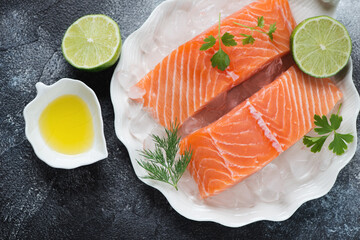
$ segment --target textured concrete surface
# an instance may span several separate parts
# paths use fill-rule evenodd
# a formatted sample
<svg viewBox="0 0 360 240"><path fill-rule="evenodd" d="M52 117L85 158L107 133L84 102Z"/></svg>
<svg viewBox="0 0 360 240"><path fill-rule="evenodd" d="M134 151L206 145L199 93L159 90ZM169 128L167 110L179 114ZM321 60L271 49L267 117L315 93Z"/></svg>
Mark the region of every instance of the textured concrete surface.
<svg viewBox="0 0 360 240"><path fill-rule="evenodd" d="M145 185L135 176L126 149L116 137L113 124L114 116L110 98L109 89L113 68L101 73L86 73L73 69L63 58L60 47L62 37L67 27L78 18L86 14L95 13L107 14L119 24L124 39L141 25L161 0L76 0L35 0L31 1L15 0L0 0L0 239L202 239L215 238L263 239L360 239L360 150L340 174L333 189L324 197L306 203L288 220L281 222L260 221L241 228L228 228L215 223L193 221L186 219L173 210L159 191ZM25 105L36 96L35 83L39 81L50 85L63 77L68 77L82 80L96 92L102 108L106 140L108 145L109 155L107 159L92 165L72 170L58 170L49 167L37 158L25 136L22 112ZM360 2L356 0L341 0L337 15L339 20L347 26L353 40L354 79L356 86L360 90L360 26L359 22Z"/></svg>

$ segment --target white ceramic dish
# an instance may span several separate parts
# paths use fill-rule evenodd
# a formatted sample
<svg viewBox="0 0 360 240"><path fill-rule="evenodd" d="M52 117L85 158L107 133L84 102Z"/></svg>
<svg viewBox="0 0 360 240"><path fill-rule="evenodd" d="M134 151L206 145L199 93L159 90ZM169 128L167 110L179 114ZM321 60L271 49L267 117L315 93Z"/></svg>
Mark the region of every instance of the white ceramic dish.
<svg viewBox="0 0 360 240"><path fill-rule="evenodd" d="M247 0L168 0L158 6L141 28L128 37L123 45L122 56L113 76L111 84L111 96L115 113L115 128L117 136L127 147L135 172L142 181L162 192L174 209L187 218L200 221L213 221L231 227L237 227L261 220L267 220L280 221L288 218L305 202L322 196L330 190L334 183L339 172L351 159L355 153L357 144L356 133L356 119L359 111L360 99L352 80L352 61L334 80L344 94L343 103L341 113L344 119L340 131L353 133L355 140L350 144L347 152L341 156L336 156L326 149L317 154L311 153L300 141L260 171L234 187L216 196L204 200L200 198L197 186L187 171L179 182L179 192L167 185L159 182L142 179L146 172L137 164L136 159L140 159L138 150L144 147L152 147L148 140L150 133L160 133L160 126L136 104L129 100L129 95L140 94L135 92L131 87L176 47L189 40L216 22L219 9L224 17L253 1ZM292 11L297 22L309 17L319 15L333 15L335 8L316 0L289 0Z"/></svg>
<svg viewBox="0 0 360 240"><path fill-rule="evenodd" d="M64 78L49 86L39 82L36 84L37 94L34 100L29 103L24 109L25 127L26 136L33 147L36 154L39 158L50 166L56 168L70 169L85 165L91 164L107 157L108 155L103 129L103 124L99 102L94 92L81 81ZM71 155L62 154L49 147L42 137L39 128L39 119L41 114L48 104L57 98L66 94L71 94L76 95L83 99L88 106L93 120L94 132L94 141L92 147L87 151L79 154Z"/></svg>

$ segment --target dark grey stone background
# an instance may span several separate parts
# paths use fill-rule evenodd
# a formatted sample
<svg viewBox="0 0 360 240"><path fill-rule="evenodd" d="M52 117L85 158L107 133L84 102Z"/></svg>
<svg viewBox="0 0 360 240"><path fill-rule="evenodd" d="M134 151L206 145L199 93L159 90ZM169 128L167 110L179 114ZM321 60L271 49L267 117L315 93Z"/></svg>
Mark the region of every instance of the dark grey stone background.
<svg viewBox="0 0 360 240"><path fill-rule="evenodd" d="M113 124L114 116L109 91L110 81L114 68L100 73L85 73L72 68L63 58L60 47L63 34L69 25L83 15L94 13L103 13L113 18L120 26L123 40L142 25L152 11L162 0L37 0L0 0L0 208L0 239L197 239L219 238L258 239L360 239L360 155L359 150L353 159L340 173L334 187L326 196L309 202L300 207L290 219L282 222L261 221L241 228L228 228L212 222L198 222L186 219L172 209L162 194L141 182L134 173L126 149L116 137ZM49 167L37 158L24 133L24 120L22 114L24 106L36 96L35 83L40 81L46 84L51 84L64 77L74 78L83 81L96 92L102 108L105 132L109 153L108 158L95 164L72 170L60 170ZM354 80L358 90L360 87L360 70L359 65L360 45L360 2L356 0L341 0L336 17L349 29L353 42Z"/></svg>

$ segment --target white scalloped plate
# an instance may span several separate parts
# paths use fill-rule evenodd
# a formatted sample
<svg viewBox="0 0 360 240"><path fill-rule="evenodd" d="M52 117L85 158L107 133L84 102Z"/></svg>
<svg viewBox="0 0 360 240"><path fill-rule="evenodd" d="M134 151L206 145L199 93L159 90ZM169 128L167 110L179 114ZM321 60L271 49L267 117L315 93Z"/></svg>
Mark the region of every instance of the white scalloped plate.
<svg viewBox="0 0 360 240"><path fill-rule="evenodd" d="M111 96L115 113L115 128L117 136L127 148L136 174L143 182L159 190L167 199L173 208L182 215L190 219L201 221L213 221L231 227L239 227L260 220L267 220L280 221L288 218L305 202L325 195L332 187L340 170L349 162L355 153L357 144L356 120L360 105L360 99L352 80L352 61L334 80L344 95L341 113L344 119L340 132L352 132L355 139L345 154L341 156L336 156L326 149L316 154L311 153L300 141L278 157L263 169L232 188L216 196L204 200L200 198L196 184L187 171L181 179L178 191L166 184L140 178L146 174L136 161L139 157L139 150L145 146L152 147L148 140L150 133L159 132L160 127L141 107L129 100L129 94L138 94L130 88L176 47L189 40L216 22L219 9L224 17L253 1L247 0L168 0L159 5L153 12L143 26L128 37L123 46L121 59L115 70L111 83ZM295 18L298 23L305 18L318 15L333 15L336 7L330 7L316 0L290 0L290 5Z"/></svg>

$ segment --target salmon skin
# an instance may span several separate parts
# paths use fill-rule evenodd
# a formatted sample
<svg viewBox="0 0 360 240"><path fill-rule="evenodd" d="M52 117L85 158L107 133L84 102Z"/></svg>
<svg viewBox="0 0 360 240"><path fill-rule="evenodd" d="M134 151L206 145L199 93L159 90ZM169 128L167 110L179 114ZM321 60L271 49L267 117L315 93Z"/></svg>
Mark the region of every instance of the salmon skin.
<svg viewBox="0 0 360 240"><path fill-rule="evenodd" d="M314 127L314 114L327 115L342 97L341 91L328 79L317 79L303 73L295 66L284 73L276 80L256 93L217 121L197 131L183 139L181 143L181 149L191 146L193 157L188 167L191 174L197 183L200 193L203 198L219 193L248 177L262 168L295 143Z"/></svg>
<svg viewBox="0 0 360 240"><path fill-rule="evenodd" d="M231 59L229 67L224 71L212 67L210 60L219 47L218 43L212 48L206 51L199 51L205 39L210 35L217 36L219 28L217 24L205 31L201 34L179 47L161 61L158 65L136 84L138 88L143 89L145 93L141 98L135 100L142 102L144 106L161 125L168 127L176 121L180 125L188 118L201 109L215 97L244 81L259 71L262 67L289 52L289 39L292 31L296 24L292 14L287 0L260 0L246 6L237 12L221 21L221 34L228 32L233 35L238 45L231 47L222 47ZM276 23L277 28L273 36L273 41L264 34L253 31L253 37L257 40L252 44L243 45L240 33L251 34L251 30L234 24L236 22L252 27L257 25L257 19L260 15L264 17L265 22L264 31L268 31L271 23Z"/></svg>

